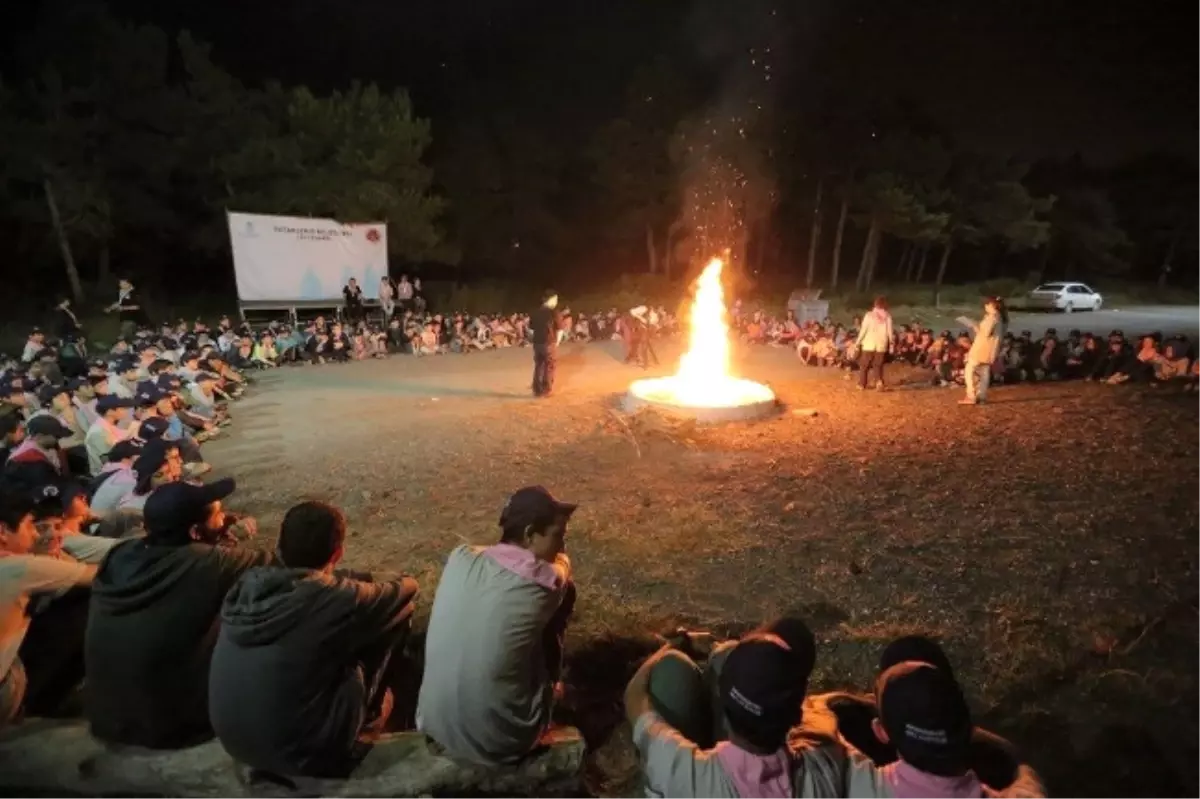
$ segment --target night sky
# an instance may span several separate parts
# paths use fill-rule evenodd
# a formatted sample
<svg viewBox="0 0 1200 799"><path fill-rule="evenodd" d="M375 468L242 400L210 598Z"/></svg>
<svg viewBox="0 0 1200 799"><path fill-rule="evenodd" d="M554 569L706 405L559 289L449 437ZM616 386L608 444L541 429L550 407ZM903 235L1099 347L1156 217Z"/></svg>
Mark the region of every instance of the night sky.
<svg viewBox="0 0 1200 799"><path fill-rule="evenodd" d="M1157 149L1195 159L1197 127L1197 3L1179 0L1084 3L1029 0L876 2L784 2L791 23L780 54L781 103L821 83L858 95L910 99L964 145L1034 157L1081 154L1091 162L1108 163ZM214 44L217 61L242 77L333 88L355 79L407 86L424 115L467 114L474 99L511 103L526 113L546 115L549 124L584 123L612 112L632 71L652 54L693 59L740 48L762 33L706 24L700 2L603 2L588 0L386 0L168 3L132 0L109 4L118 15L175 29L185 27Z"/></svg>

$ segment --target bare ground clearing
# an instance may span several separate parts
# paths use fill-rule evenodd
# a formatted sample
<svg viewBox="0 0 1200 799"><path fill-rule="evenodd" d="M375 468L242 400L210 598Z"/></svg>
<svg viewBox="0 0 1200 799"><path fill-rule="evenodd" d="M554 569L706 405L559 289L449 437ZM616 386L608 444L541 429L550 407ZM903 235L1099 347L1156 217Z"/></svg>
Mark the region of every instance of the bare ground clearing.
<svg viewBox="0 0 1200 799"><path fill-rule="evenodd" d="M612 400L640 372L620 363L615 344L569 345L560 353L560 394L542 402L527 397L529 352L515 351L281 370L268 375L236 409L230 436L207 445L211 461L240 482L234 505L258 514L266 546L284 510L303 497L341 503L351 519L350 565L408 571L421 578L427 608L444 555L458 542L491 543L499 508L512 488L537 482L582 505L568 537L581 593L571 637L568 716L590 739L589 786L594 793L629 795L635 768L627 731L619 722L620 689L638 660L654 646L650 634L680 623L733 633L788 610L805 615L823 640L814 687L868 687L878 650L893 636L920 630L943 638L982 721L1023 745L1055 793L1079 795L1197 795L1197 703L1198 412L1194 396L1088 384L1049 384L1000 388L988 407L959 408L957 391L920 388L859 395L835 373L800 367L788 350L758 349L742 354L742 374L770 382L786 407L779 417L747 426L703 428L642 415L620 421ZM795 408L816 408L815 418L790 413Z"/></svg>

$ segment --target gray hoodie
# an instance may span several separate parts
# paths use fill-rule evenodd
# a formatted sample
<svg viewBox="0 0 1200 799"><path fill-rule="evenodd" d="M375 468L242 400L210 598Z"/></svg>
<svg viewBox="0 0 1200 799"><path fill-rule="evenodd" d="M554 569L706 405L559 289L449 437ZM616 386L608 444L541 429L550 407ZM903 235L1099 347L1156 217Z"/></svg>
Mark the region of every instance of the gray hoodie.
<svg viewBox="0 0 1200 799"><path fill-rule="evenodd" d="M264 567L248 570L227 594L221 613L221 627L212 661L209 686L209 716L222 745L234 758L252 767L287 775L334 776L350 752L366 719L368 691L360 664L366 652L391 639L411 615L418 584L410 577L378 583L303 569Z"/></svg>

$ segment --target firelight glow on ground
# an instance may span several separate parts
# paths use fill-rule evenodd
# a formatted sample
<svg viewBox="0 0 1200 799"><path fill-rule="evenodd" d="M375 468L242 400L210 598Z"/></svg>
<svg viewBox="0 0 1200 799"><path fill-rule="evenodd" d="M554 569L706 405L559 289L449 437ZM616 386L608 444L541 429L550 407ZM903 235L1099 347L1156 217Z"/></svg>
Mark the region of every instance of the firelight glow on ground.
<svg viewBox="0 0 1200 799"><path fill-rule="evenodd" d="M735 407L773 401L774 395L770 388L762 384L736 377L730 373L730 342L721 277L723 262L715 257L706 267L697 281L695 296L690 310L688 351L682 356L676 375L633 381L629 390L631 394L650 402L705 408Z"/></svg>

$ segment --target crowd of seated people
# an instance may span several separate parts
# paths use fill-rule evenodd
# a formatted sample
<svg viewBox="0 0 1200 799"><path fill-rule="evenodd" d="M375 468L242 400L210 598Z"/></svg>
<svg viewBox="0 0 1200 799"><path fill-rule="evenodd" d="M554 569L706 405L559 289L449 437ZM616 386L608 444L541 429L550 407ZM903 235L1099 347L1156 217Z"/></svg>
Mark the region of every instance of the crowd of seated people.
<svg viewBox="0 0 1200 799"><path fill-rule="evenodd" d="M1131 338L1121 330L1112 330L1106 338L1074 328L1062 337L1053 326L1037 338L1030 331L1006 332L992 370L992 382L1013 383L1053 380L1091 380L1114 384L1132 382L1153 385L1180 385L1185 392L1195 390L1200 374L1196 343L1182 336L1165 336L1157 331ZM735 306L732 313L733 327L742 342L794 347L802 364L853 370L861 368L857 343L861 318L847 326L828 319L800 324L790 311L782 318L760 311L742 312ZM928 369L932 383L943 386L961 386L973 336L969 330L937 332L918 323L896 326L887 352L888 361Z"/></svg>
<svg viewBox="0 0 1200 799"><path fill-rule="evenodd" d="M398 675L421 670L415 724L451 758L483 768L512 766L535 752L556 721L555 707L563 700L564 637L579 598L566 552L568 525L577 508L535 485L515 491L499 514L499 538L492 546L459 546L450 553L435 593L421 666L405 652L418 585L411 577L338 570L348 541L345 516L334 506L310 500L288 510L271 550L243 546L223 505L237 488L230 478L203 484L175 478L154 487L144 505L140 534L122 539L92 535L86 494L79 482L54 481L31 493L23 483L0 482L0 727L33 715L83 714L93 736L102 742L170 751L216 738L234 759L261 773L283 778L348 776L391 718ZM625 688L625 706L648 795L694 797L1043 796L1040 780L1006 741L977 728L945 654L931 640L904 638L884 650L873 689L807 698L807 682L819 653L805 622L790 617L735 640L716 643L706 634L684 633L645 660Z"/></svg>

